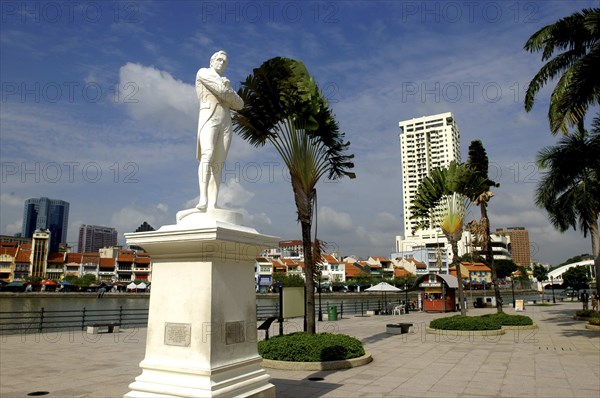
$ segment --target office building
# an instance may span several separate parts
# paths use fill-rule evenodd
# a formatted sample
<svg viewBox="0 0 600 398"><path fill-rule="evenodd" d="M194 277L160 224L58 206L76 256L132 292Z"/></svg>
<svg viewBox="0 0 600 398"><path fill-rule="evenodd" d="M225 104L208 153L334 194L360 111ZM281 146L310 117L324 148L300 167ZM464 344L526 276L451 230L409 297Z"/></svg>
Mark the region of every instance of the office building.
<svg viewBox="0 0 600 398"><path fill-rule="evenodd" d="M413 229L416 225L416 221L411 219L411 213L410 208L418 190L421 181L430 174L433 169L447 166L453 161L461 162L460 145L460 134L453 113L448 112L440 114L416 118L399 122L400 136L403 202L404 226L404 236L396 236L396 253L392 256L401 257L406 257L401 253L417 251L423 253L423 261L428 264L438 264L440 257L445 258L453 253L441 229L437 228L422 229L412 233ZM459 244L459 252L464 253L467 240L463 239ZM439 272L439 265L432 265L431 272Z"/></svg>
<svg viewBox="0 0 600 398"><path fill-rule="evenodd" d="M531 257L529 235L528 230L523 227L508 227L504 229L500 228L496 229L495 234L508 237L509 241L509 249L513 262L518 265L528 267L531 265Z"/></svg>
<svg viewBox="0 0 600 398"><path fill-rule="evenodd" d="M67 234L69 210L69 203L61 200L56 200L45 197L29 199L25 201L23 219L22 236L26 238L32 238L36 230L48 230L50 234L50 239L49 248L51 252L58 252L60 244L66 244L67 240Z"/></svg>
<svg viewBox="0 0 600 398"><path fill-rule="evenodd" d="M36 277L45 277L49 252L51 237L47 230L37 230L33 233L32 240L32 246L30 260L30 268L29 275Z"/></svg>
<svg viewBox="0 0 600 398"><path fill-rule="evenodd" d="M78 253L83 253L98 252L100 249L115 246L117 245L117 233L116 229L109 227L93 225L84 225L86 224L80 226L79 232L78 249Z"/></svg>

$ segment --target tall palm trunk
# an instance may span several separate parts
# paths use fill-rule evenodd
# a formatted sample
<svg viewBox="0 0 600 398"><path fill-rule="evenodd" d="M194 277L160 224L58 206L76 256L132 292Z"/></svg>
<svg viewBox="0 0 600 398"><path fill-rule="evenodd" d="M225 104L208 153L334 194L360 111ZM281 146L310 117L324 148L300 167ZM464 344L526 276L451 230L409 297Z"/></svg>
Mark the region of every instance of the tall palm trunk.
<svg viewBox="0 0 600 398"><path fill-rule="evenodd" d="M598 225L597 221L590 224L590 234L592 241L592 253L594 257L594 262L596 285L596 292L600 297L600 237ZM596 221L598 218L598 214L595 217Z"/></svg>
<svg viewBox="0 0 600 398"><path fill-rule="evenodd" d="M489 220L487 214L487 203L483 201L480 205L481 215L481 222L485 224L485 237L486 245L485 252L486 260L490 266L491 270L491 274L492 282L494 289L496 304L497 313L502 313L503 309L502 307L503 303L498 283L497 276L497 272L496 267L494 262L493 253L491 242L491 237Z"/></svg>
<svg viewBox="0 0 600 398"><path fill-rule="evenodd" d="M464 303L464 292L462 279L462 275L458 253L458 241L454 236L447 235L447 238L451 244L453 252L453 258L452 262L457 272L459 304L461 312L461 315L466 315L466 309Z"/></svg>
<svg viewBox="0 0 600 398"><path fill-rule="evenodd" d="M301 225L304 255L306 296L306 332L310 334L316 333L314 291L314 261L312 253L312 235L311 237L313 207L315 191L306 192L298 178L292 176L292 184L298 215L298 219Z"/></svg>
<svg viewBox="0 0 600 398"><path fill-rule="evenodd" d="M314 265L312 253L311 236L311 232L312 226L310 222L301 222L304 256L306 283L306 332L310 334L316 333L314 291L315 287L313 275L314 275Z"/></svg>

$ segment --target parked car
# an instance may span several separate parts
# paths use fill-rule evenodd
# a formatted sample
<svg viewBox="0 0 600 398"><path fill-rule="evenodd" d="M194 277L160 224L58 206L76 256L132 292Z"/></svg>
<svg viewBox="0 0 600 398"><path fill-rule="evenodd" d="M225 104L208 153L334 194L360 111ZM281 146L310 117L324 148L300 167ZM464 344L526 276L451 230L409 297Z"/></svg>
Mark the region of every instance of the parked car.
<svg viewBox="0 0 600 398"><path fill-rule="evenodd" d="M568 297L578 297L578 291L572 288L567 288L569 289L565 289L561 294L561 296Z"/></svg>

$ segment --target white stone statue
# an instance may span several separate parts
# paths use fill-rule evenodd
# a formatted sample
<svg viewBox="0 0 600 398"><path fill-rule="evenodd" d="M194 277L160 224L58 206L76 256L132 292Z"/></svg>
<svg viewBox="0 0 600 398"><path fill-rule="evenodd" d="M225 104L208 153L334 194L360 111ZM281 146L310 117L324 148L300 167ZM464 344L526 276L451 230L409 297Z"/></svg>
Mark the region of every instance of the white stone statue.
<svg viewBox="0 0 600 398"><path fill-rule="evenodd" d="M228 57L225 51L219 51L212 55L210 62L210 68L202 68L197 72L196 81L196 90L200 106L197 141L197 158L199 162L198 174L200 193L200 199L196 208L201 211L205 211L209 208L216 208L219 189L221 181L221 175L230 145L232 136L232 123L229 109L239 110L243 108L244 102L231 87L230 81L223 74L228 64Z"/></svg>

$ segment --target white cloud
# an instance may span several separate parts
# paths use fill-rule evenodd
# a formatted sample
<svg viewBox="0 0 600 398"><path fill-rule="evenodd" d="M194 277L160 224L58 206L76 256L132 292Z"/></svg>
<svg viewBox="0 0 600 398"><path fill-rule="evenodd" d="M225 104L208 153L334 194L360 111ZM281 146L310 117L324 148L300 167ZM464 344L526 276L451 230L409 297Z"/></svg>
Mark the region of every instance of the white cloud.
<svg viewBox="0 0 600 398"><path fill-rule="evenodd" d="M169 73L155 68L135 63L127 63L119 69L119 88L121 98L131 116L136 120L141 121L150 125L157 123L162 126L174 129L182 129L188 131L195 125L198 112L194 86L176 79Z"/></svg>
<svg viewBox="0 0 600 398"><path fill-rule="evenodd" d="M328 231L328 233L332 234L336 231L347 232L353 228L352 217L347 213L337 211L332 208L325 206L321 206L318 211L318 217L319 228Z"/></svg>
<svg viewBox="0 0 600 398"><path fill-rule="evenodd" d="M131 205L123 208L114 213L111 218L111 222L110 226L116 228L119 233L119 239L122 239L122 234L128 232L133 232L144 221L146 221L156 229L164 225L174 224L175 220L167 211L166 206L162 204L155 204L157 205L141 206Z"/></svg>
<svg viewBox="0 0 600 398"><path fill-rule="evenodd" d="M388 212L379 212L376 216L375 220L379 228L383 229L398 228L402 227L400 221L392 214Z"/></svg>
<svg viewBox="0 0 600 398"><path fill-rule="evenodd" d="M15 223L7 224L5 227L5 231L7 235L14 235L18 233L22 232L22 219L20 219L14 222Z"/></svg>

